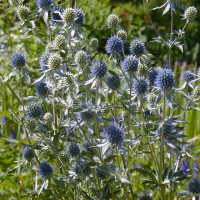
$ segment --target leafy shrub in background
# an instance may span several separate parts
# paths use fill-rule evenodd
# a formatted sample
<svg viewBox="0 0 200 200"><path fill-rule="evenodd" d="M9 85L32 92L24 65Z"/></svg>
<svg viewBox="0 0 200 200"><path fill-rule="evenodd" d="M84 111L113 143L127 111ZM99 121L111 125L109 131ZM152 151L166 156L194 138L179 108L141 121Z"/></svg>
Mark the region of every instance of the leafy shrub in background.
<svg viewBox="0 0 200 200"><path fill-rule="evenodd" d="M10 58L10 73L6 76L2 74L1 79L2 116L3 115L1 140L2 144L1 169L1 199L17 198L22 199L113 199L175 199L200 194L198 174L198 146L191 141L187 140L186 117L190 111L199 110L199 72L185 71L182 76L181 88L177 83L176 77L172 68L172 49L183 49L182 42L186 25L196 18L197 12L196 7L189 7L183 13L185 24L176 35L173 24L174 10L177 6L176 1L168 1L161 6L153 9L165 8L165 13L171 12L171 28L167 39L162 37L153 23L152 25L159 36L151 41L165 47L168 51L168 66L158 67L156 58L151 55L144 41L131 35L120 26L117 14L108 14L104 30L109 34L104 42L104 37L92 38L89 27L85 23L85 12L80 8L74 8L58 5L51 0L37 0L33 10L24 4L11 0L11 4L16 11L20 22L20 29L34 44L29 45L26 40L26 47L16 46L12 51ZM18 135L11 135L12 140L8 138L9 128L16 131ZM144 1L144 7L151 22L146 5L148 1ZM100 46L102 42L104 47L102 54ZM7 101L9 95L14 101ZM37 48L40 56L34 52ZM24 49L29 49L26 54ZM32 57L32 63L28 57ZM15 82L19 83L17 88ZM99 21L94 19L95 23Z"/></svg>

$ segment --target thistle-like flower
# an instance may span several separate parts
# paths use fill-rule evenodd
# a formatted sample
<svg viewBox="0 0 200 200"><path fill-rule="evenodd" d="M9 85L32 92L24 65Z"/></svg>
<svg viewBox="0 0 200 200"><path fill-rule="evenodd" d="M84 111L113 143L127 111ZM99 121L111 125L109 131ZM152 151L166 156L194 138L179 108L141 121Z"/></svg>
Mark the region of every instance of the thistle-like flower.
<svg viewBox="0 0 200 200"><path fill-rule="evenodd" d="M106 81L106 85L110 88L114 90L115 90L119 89L120 85L120 76L118 75L111 75L107 77L105 83Z"/></svg>
<svg viewBox="0 0 200 200"><path fill-rule="evenodd" d="M36 128L36 120L32 118L28 118L25 122L25 127L31 132L35 130Z"/></svg>
<svg viewBox="0 0 200 200"><path fill-rule="evenodd" d="M189 182L188 189L189 192L196 195L199 194L200 194L200 181L199 180L195 178L196 179L193 179Z"/></svg>
<svg viewBox="0 0 200 200"><path fill-rule="evenodd" d="M138 59L131 55L127 56L124 60L122 64L122 70L125 72L129 72L133 73L137 71L138 67Z"/></svg>
<svg viewBox="0 0 200 200"><path fill-rule="evenodd" d="M66 44L66 38L62 35L60 34L56 36L54 42L55 47L59 49L61 49L65 48Z"/></svg>
<svg viewBox="0 0 200 200"><path fill-rule="evenodd" d="M64 21L66 24L70 24L74 22L76 15L75 14L75 10L72 8L66 8L68 9L64 10L62 17Z"/></svg>
<svg viewBox="0 0 200 200"><path fill-rule="evenodd" d="M196 19L198 11L197 10L194 6L190 6L192 7L188 7L185 11L184 14L184 18L189 21L194 21Z"/></svg>
<svg viewBox="0 0 200 200"><path fill-rule="evenodd" d="M29 161L31 161L34 157L34 150L30 147L29 146L25 146L22 151L22 155L23 157L24 158Z"/></svg>
<svg viewBox="0 0 200 200"><path fill-rule="evenodd" d="M66 151L62 151L60 152L59 153L60 159L61 159L63 163L64 161L64 163L68 161L69 161L69 159L68 155Z"/></svg>
<svg viewBox="0 0 200 200"><path fill-rule="evenodd" d="M119 24L119 19L117 15L115 14L110 14L107 19L107 24L109 28L117 28Z"/></svg>
<svg viewBox="0 0 200 200"><path fill-rule="evenodd" d="M88 57L86 52L82 50L78 51L75 55L75 63L79 66L83 66L87 64L87 57Z"/></svg>
<svg viewBox="0 0 200 200"><path fill-rule="evenodd" d="M106 75L107 71L107 66L105 62L101 60L98 61L93 64L92 73L96 78L102 78Z"/></svg>
<svg viewBox="0 0 200 200"><path fill-rule="evenodd" d="M109 142L112 144L120 145L123 141L123 136L124 134L122 129L118 126L114 124L109 126L105 128L104 129L104 133L107 140Z"/></svg>
<svg viewBox="0 0 200 200"><path fill-rule="evenodd" d="M45 8L53 4L53 0L36 0L37 7L40 8Z"/></svg>
<svg viewBox="0 0 200 200"><path fill-rule="evenodd" d="M76 142L71 142L68 144L67 151L67 152L70 157L74 157L79 155L80 153L80 149Z"/></svg>
<svg viewBox="0 0 200 200"><path fill-rule="evenodd" d="M42 109L40 105L36 102L32 102L27 108L27 112L26 110L27 114L27 116L31 118L35 118L36 119L41 117L42 113Z"/></svg>
<svg viewBox="0 0 200 200"><path fill-rule="evenodd" d="M75 21L74 19L75 24L81 25L83 23L84 19L84 13L82 9L75 9Z"/></svg>
<svg viewBox="0 0 200 200"><path fill-rule="evenodd" d="M145 50L145 46L143 42L137 39L131 41L129 49L131 54L138 57L144 54Z"/></svg>
<svg viewBox="0 0 200 200"><path fill-rule="evenodd" d="M23 21L27 20L27 18L29 14L30 11L29 8L23 5L21 5L17 7L17 15L19 19Z"/></svg>
<svg viewBox="0 0 200 200"><path fill-rule="evenodd" d="M123 39L121 40L126 40L128 35L126 31L122 29L121 29L117 31L117 35Z"/></svg>
<svg viewBox="0 0 200 200"><path fill-rule="evenodd" d="M61 56L59 54L55 53L55 54L50 55L48 62L48 65L50 69L56 69L60 67L62 60Z"/></svg>
<svg viewBox="0 0 200 200"><path fill-rule="evenodd" d="M35 92L37 96L46 96L48 92L48 88L46 83L42 81L38 82L37 81L35 88Z"/></svg>
<svg viewBox="0 0 200 200"><path fill-rule="evenodd" d="M135 94L136 93L138 95L143 95L147 90L147 85L148 87L147 82L145 79L146 78L140 77L139 78L135 79L137 78L134 79L132 87Z"/></svg>
<svg viewBox="0 0 200 200"><path fill-rule="evenodd" d="M106 45L106 49L107 53L112 53L123 52L124 48L123 44L123 40L121 39L122 38L116 35L113 36L111 36L107 41Z"/></svg>
<svg viewBox="0 0 200 200"><path fill-rule="evenodd" d="M150 85L150 86L154 86L155 80L157 76L160 69L161 68L154 67L153 68L152 67L148 73L148 77Z"/></svg>
<svg viewBox="0 0 200 200"><path fill-rule="evenodd" d="M41 162L39 165L39 173L42 179L43 178L49 178L53 173L53 168L51 166L48 162Z"/></svg>
<svg viewBox="0 0 200 200"><path fill-rule="evenodd" d="M186 82L189 82L193 80L194 78L194 73L192 71L188 70L184 72L183 72L182 76L182 80Z"/></svg>
<svg viewBox="0 0 200 200"><path fill-rule="evenodd" d="M174 85L174 75L171 69L163 69L161 68L158 73L158 75L157 75L154 83L156 87L157 87L161 90L167 89L171 89Z"/></svg>
<svg viewBox="0 0 200 200"><path fill-rule="evenodd" d="M20 68L24 67L26 63L25 56L20 52L16 52L12 53L10 60L11 66L11 67L15 68L15 67L20 69Z"/></svg>

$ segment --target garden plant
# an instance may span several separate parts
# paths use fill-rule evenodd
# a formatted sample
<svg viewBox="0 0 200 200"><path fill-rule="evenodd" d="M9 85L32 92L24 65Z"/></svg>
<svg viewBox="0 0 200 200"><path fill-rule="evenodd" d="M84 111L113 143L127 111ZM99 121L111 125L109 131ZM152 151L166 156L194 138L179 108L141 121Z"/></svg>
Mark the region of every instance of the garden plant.
<svg viewBox="0 0 200 200"><path fill-rule="evenodd" d="M184 44L188 24L196 23L197 9L192 5L185 7L181 1L173 0L159 1L156 7L149 7L150 0L143 0L143 7L155 36L149 41L144 41L128 31L129 27L124 28L120 26L120 18L117 13L111 13L105 16L107 24L104 24L102 34L108 35L106 41L93 36L87 23L84 10L76 5L76 1L68 2L64 1L56 2L52 0L34 0L31 8L25 0L10 0L8 10L18 18L18 26L13 28L19 31L20 35L14 45L7 50L3 56L9 56L9 63L0 63L0 67L9 66L0 77L1 88L0 92L1 108L0 114L2 118L0 140L0 199L51 199L62 200L66 199L107 200L132 200L136 199L141 200L172 200L198 198L200 194L199 164L199 135L200 71L194 63L193 70L181 69L174 65L173 54L178 51L185 55ZM162 18L170 14L170 27L166 27L164 36L152 19L151 14L155 9ZM152 50L154 45L158 45L161 50L160 59L162 51L167 51L167 58L158 61L158 57ZM181 22L178 28L174 26L175 13ZM5 49L4 45L0 44L0 49Z"/></svg>

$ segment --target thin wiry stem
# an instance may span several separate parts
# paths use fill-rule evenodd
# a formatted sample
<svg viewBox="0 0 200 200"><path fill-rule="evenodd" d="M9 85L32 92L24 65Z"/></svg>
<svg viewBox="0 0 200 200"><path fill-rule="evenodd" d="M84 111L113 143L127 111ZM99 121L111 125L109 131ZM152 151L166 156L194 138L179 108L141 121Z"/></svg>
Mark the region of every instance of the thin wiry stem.
<svg viewBox="0 0 200 200"><path fill-rule="evenodd" d="M160 149L160 164L159 177L159 181L161 192L161 196L162 200L165 200L165 187L166 186L162 185L162 175L164 168L164 163L165 165L164 158L165 160L164 155L164 138L165 126L166 110L165 108L166 104L166 93L164 90L164 93L163 98L164 98L163 102L164 100L163 105L163 124L161 136Z"/></svg>
<svg viewBox="0 0 200 200"><path fill-rule="evenodd" d="M145 8L146 13L151 24L153 28L159 37L161 37L160 33L159 32L153 22L150 15L146 6L145 0L143 0L144 10Z"/></svg>

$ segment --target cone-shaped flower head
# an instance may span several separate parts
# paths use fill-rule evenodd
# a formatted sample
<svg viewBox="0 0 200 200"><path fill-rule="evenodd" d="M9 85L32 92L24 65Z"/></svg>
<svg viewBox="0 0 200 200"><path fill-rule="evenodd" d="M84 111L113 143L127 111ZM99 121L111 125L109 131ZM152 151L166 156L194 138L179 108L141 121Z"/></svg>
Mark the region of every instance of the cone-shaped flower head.
<svg viewBox="0 0 200 200"><path fill-rule="evenodd" d="M140 95L144 94L147 90L147 85L148 87L147 82L145 79L146 78L140 77L139 78L135 79L137 78L134 79L132 87L134 92L135 93L139 95Z"/></svg>
<svg viewBox="0 0 200 200"><path fill-rule="evenodd" d="M66 24L70 24L74 22L76 15L75 14L75 10L72 8L66 8L68 9L64 10L62 17Z"/></svg>
<svg viewBox="0 0 200 200"><path fill-rule="evenodd" d="M137 39L131 41L129 49L131 54L135 56L139 56L138 57L144 54L145 48L145 46L143 42Z"/></svg>
<svg viewBox="0 0 200 200"><path fill-rule="evenodd" d="M67 151L67 152L70 157L74 157L80 154L80 149L76 142L71 142L68 144Z"/></svg>
<svg viewBox="0 0 200 200"><path fill-rule="evenodd" d="M106 81L106 85L110 88L114 90L115 90L119 89L120 85L120 76L118 75L111 75L107 77L105 83Z"/></svg>
<svg viewBox="0 0 200 200"><path fill-rule="evenodd" d="M121 40L126 40L128 35L127 36L127 32L125 30L121 29L119 31L118 29L117 35L123 39Z"/></svg>
<svg viewBox="0 0 200 200"><path fill-rule="evenodd" d="M13 67L19 68L24 67L26 63L24 55L20 52L16 52L12 53L10 60L11 66L12 67L15 68Z"/></svg>
<svg viewBox="0 0 200 200"><path fill-rule="evenodd" d="M155 86L159 88L161 90L167 89L171 89L174 85L174 75L171 69L160 69L157 76L156 77L155 82Z"/></svg>
<svg viewBox="0 0 200 200"><path fill-rule="evenodd" d="M191 6L192 7L188 7L185 11L184 14L184 18L188 20L189 21L194 21L196 19L198 11L197 10L195 7Z"/></svg>
<svg viewBox="0 0 200 200"><path fill-rule="evenodd" d="M46 83L42 81L38 82L37 81L35 88L35 92L37 96L46 96L48 92L48 88Z"/></svg>
<svg viewBox="0 0 200 200"><path fill-rule="evenodd" d="M101 60L98 61L93 64L92 73L95 77L100 78L102 78L106 75L107 71L107 66L105 62Z"/></svg>
<svg viewBox="0 0 200 200"><path fill-rule="evenodd" d="M48 62L48 65L50 69L55 69L60 67L62 60L61 56L59 54L55 53L55 54L50 55Z"/></svg>
<svg viewBox="0 0 200 200"><path fill-rule="evenodd" d="M148 72L148 76L149 82L151 86L154 86L155 80L157 76L160 69L161 68L154 67Z"/></svg>
<svg viewBox="0 0 200 200"><path fill-rule="evenodd" d="M42 178L46 178L50 177L53 173L53 169L49 163L47 162L41 162L39 165L39 173L41 177Z"/></svg>
<svg viewBox="0 0 200 200"><path fill-rule="evenodd" d="M29 8L23 5L21 5L17 7L17 15L20 20L25 21L26 20L28 16L30 11Z"/></svg>
<svg viewBox="0 0 200 200"><path fill-rule="evenodd" d="M34 157L34 152L32 148L28 146L25 146L22 151L22 154L23 158L24 158L29 161L33 159Z"/></svg>
<svg viewBox="0 0 200 200"><path fill-rule="evenodd" d="M107 19L107 24L109 28L117 28L119 24L119 19L117 15L115 14L110 14Z"/></svg>
<svg viewBox="0 0 200 200"><path fill-rule="evenodd" d="M123 131L119 126L115 125L111 125L109 126L105 128L104 127L104 132L105 136L109 143L110 142L112 144L120 145L123 141L123 135L124 135Z"/></svg>
<svg viewBox="0 0 200 200"><path fill-rule="evenodd" d="M131 72L133 73L137 71L138 67L138 59L131 55L127 56L124 60L122 64L122 70L125 72Z"/></svg>
<svg viewBox="0 0 200 200"><path fill-rule="evenodd" d="M87 64L87 57L88 57L86 52L82 50L78 51L75 55L75 63L79 66L83 66Z"/></svg>
<svg viewBox="0 0 200 200"><path fill-rule="evenodd" d="M196 179L192 179L189 183L188 187L188 191L193 194L200 194L200 181L199 180L195 178Z"/></svg>
<svg viewBox="0 0 200 200"><path fill-rule="evenodd" d="M112 53L123 52L124 47L123 46L123 40L121 39L122 38L116 35L113 36L111 36L107 41L106 45L106 49L107 53Z"/></svg>
<svg viewBox="0 0 200 200"><path fill-rule="evenodd" d="M37 103L37 102L34 102L30 103L30 104L27 108L27 112L26 110L27 114L27 116L31 118L40 118L42 114L42 109L40 105L40 104Z"/></svg>
<svg viewBox="0 0 200 200"><path fill-rule="evenodd" d="M182 76L182 80L186 82L189 82L194 79L194 73L192 71L188 70L184 72L183 72Z"/></svg>

